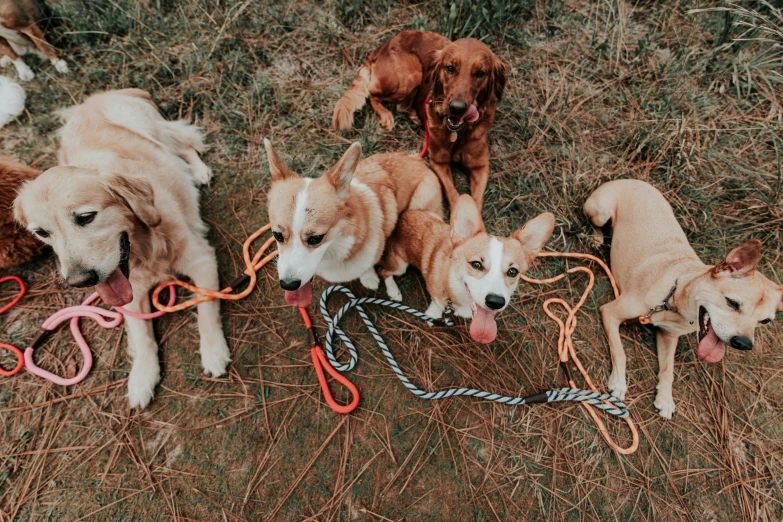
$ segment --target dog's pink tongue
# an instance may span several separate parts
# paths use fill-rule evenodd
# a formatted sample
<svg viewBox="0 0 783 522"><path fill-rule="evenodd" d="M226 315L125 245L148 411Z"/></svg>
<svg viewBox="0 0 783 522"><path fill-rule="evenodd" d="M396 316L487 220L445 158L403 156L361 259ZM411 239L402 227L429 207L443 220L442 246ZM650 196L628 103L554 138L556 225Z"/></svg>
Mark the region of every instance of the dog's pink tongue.
<svg viewBox="0 0 783 522"><path fill-rule="evenodd" d="M133 294L131 284L118 267L105 281L95 286L95 289L98 293L103 301L110 306L114 307L123 306L129 303L133 300Z"/></svg>
<svg viewBox="0 0 783 522"><path fill-rule="evenodd" d="M489 344L496 338L497 332L497 325L495 319L495 314L486 310L480 306L476 306L476 310L474 314L470 327L470 334L472 339L477 342L484 344Z"/></svg>
<svg viewBox="0 0 783 522"><path fill-rule="evenodd" d="M718 337L711 326L709 326L708 334L698 343L697 355L703 360L710 363L717 363L724 357L726 349L725 346Z"/></svg>
<svg viewBox="0 0 783 522"><path fill-rule="evenodd" d="M287 303L292 306L300 308L308 307L312 301L312 284L309 282L304 285L300 286L300 288L294 291L285 291L285 298Z"/></svg>
<svg viewBox="0 0 783 522"><path fill-rule="evenodd" d="M478 120L479 116L479 113L475 104L471 104L466 112L460 119L460 121L467 121L468 123L472 123Z"/></svg>

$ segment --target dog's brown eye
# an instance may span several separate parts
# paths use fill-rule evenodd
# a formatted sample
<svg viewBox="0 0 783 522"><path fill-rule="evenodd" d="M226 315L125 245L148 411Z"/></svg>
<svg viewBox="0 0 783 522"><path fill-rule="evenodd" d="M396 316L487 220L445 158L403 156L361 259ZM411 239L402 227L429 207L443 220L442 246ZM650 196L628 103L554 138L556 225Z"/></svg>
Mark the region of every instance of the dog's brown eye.
<svg viewBox="0 0 783 522"><path fill-rule="evenodd" d="M93 221L98 212L88 212L76 216L75 221L78 226L85 226Z"/></svg>
<svg viewBox="0 0 783 522"><path fill-rule="evenodd" d="M519 271L515 268L510 268L507 272L507 276L512 278L517 276L519 273Z"/></svg>
<svg viewBox="0 0 783 522"><path fill-rule="evenodd" d="M34 232L38 237L43 238L48 238L50 235L50 233L42 229L36 229Z"/></svg>
<svg viewBox="0 0 783 522"><path fill-rule="evenodd" d="M765 319L761 321L760 320L760 324L765 325L769 324L771 321L771 319Z"/></svg>
<svg viewBox="0 0 783 522"><path fill-rule="evenodd" d="M315 246L321 243L324 237L324 235L318 235L314 236L310 236L307 240L308 245Z"/></svg>
<svg viewBox="0 0 783 522"><path fill-rule="evenodd" d="M487 75L485 71L480 70L475 73L475 77L478 79L483 79Z"/></svg>
<svg viewBox="0 0 783 522"><path fill-rule="evenodd" d="M284 242L284 237L283 233L275 231L273 231L273 236L277 242Z"/></svg>
<svg viewBox="0 0 783 522"><path fill-rule="evenodd" d="M449 65L450 66L446 66L445 69L448 74L452 75L455 73L455 69L453 66Z"/></svg>
<svg viewBox="0 0 783 522"><path fill-rule="evenodd" d="M477 261L474 261L470 263L470 264L473 269L480 271L482 271L484 268L481 262Z"/></svg>
<svg viewBox="0 0 783 522"><path fill-rule="evenodd" d="M727 305L731 308L736 311L740 311L740 304L736 301L729 298L726 298Z"/></svg>

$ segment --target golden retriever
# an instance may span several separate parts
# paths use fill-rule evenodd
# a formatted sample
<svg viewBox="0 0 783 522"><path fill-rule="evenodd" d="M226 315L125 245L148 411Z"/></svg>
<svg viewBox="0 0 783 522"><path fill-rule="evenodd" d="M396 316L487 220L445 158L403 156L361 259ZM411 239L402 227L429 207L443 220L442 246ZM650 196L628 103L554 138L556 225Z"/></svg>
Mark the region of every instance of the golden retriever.
<svg viewBox="0 0 783 522"><path fill-rule="evenodd" d="M145 90L128 89L92 95L83 104L61 111L66 124L60 131L59 166L48 170L35 180L24 185L14 203L16 220L53 248L59 260L60 270L67 284L77 288L94 286L105 302L112 306L125 306L132 312L150 313L149 291L156 283L180 274L190 277L197 286L218 290L218 274L214 250L205 239L206 227L199 214L199 194L197 186L209 182L211 172L197 154L203 149L202 135L198 129L184 121L165 121ZM151 322L125 317L132 366L128 384L128 395L131 408L144 408L150 401L160 377L158 350ZM218 301L198 304L201 360L206 374L216 376L224 374L231 357L222 329Z"/></svg>

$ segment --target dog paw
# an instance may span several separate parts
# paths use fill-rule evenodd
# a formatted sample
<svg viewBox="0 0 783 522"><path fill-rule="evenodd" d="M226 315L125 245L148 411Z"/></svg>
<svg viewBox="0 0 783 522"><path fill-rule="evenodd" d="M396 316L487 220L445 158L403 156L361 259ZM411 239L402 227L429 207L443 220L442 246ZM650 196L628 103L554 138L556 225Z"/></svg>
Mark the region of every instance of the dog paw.
<svg viewBox="0 0 783 522"><path fill-rule="evenodd" d="M360 278L360 283L366 288L375 291L379 289L380 279L377 273L374 269L370 269L365 272Z"/></svg>
<svg viewBox="0 0 783 522"><path fill-rule="evenodd" d="M211 377L219 377L226 374L226 369L231 360L231 355L224 337L221 335L219 340L211 342L202 342L200 350L202 363L204 370L204 374Z"/></svg>
<svg viewBox="0 0 783 522"><path fill-rule="evenodd" d="M212 171L207 165L202 162L202 163L191 166L192 174L195 180L201 185L205 185L209 183L212 177Z"/></svg>
<svg viewBox="0 0 783 522"><path fill-rule="evenodd" d="M658 412L661 417L667 420L671 420L675 411L676 407L672 397L667 394L663 394L659 392L656 396L655 400L654 405Z"/></svg>
<svg viewBox="0 0 783 522"><path fill-rule="evenodd" d="M618 399L622 401L624 400L627 392L627 385L624 376L619 377L614 375L614 372L610 377L608 384L608 388L611 394Z"/></svg>
<svg viewBox="0 0 783 522"><path fill-rule="evenodd" d="M62 74L66 74L69 72L69 68L65 60L61 59L58 59L52 62L57 72Z"/></svg>
<svg viewBox="0 0 783 522"><path fill-rule="evenodd" d="M434 319L442 319L443 309L437 303L433 301L425 312L425 315Z"/></svg>
<svg viewBox="0 0 783 522"><path fill-rule="evenodd" d="M402 296L401 292L398 287L394 289L387 289L387 291L389 299L397 302L401 302L402 300Z"/></svg>
<svg viewBox="0 0 783 522"><path fill-rule="evenodd" d="M390 131L394 128L394 118L392 114L388 113L380 116L380 125L386 129Z"/></svg>
<svg viewBox="0 0 783 522"><path fill-rule="evenodd" d="M0 67L9 67L13 62L10 57L7 56L3 56L0 60Z"/></svg>
<svg viewBox="0 0 783 522"><path fill-rule="evenodd" d="M35 75L28 65L20 60L17 60L14 64L17 70L20 80L25 81L30 81L34 79Z"/></svg>
<svg viewBox="0 0 783 522"><path fill-rule="evenodd" d="M157 361L149 361L145 363L134 362L128 381L128 397L131 408L136 409L145 409L154 396L154 390L160 379L160 370Z"/></svg>

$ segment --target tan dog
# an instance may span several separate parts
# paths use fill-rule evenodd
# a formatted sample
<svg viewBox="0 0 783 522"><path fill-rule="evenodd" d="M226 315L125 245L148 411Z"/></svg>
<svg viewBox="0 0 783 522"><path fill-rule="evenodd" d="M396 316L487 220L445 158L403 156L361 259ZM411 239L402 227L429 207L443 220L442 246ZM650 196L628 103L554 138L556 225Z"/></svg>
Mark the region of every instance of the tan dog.
<svg viewBox="0 0 783 522"><path fill-rule="evenodd" d="M208 182L212 173L197 154L203 149L202 135L198 129L184 121L165 121L146 92L134 88L92 95L83 104L61 111L66 123L60 131L59 167L50 169L23 187L14 204L15 218L55 250L66 283L74 287L95 287L105 302L112 306L125 306L133 312L150 313L149 291L157 283L184 273L199 287L218 290L218 276L215 252L204 237L207 229L199 214L199 194L197 186ZM151 322L125 317L129 352L133 362L128 382L128 395L131 407L142 408L150 402L160 377L158 350ZM198 304L201 360L206 373L215 376L224 374L231 357L222 329L218 301Z"/></svg>
<svg viewBox="0 0 783 522"><path fill-rule="evenodd" d="M415 31L403 31L375 50L366 60L352 84L336 105L333 116L333 126L341 131L352 128L354 112L362 107L368 97L383 126L391 130L394 124L393 115L381 102L391 102L406 110L414 121L428 95L431 101L425 108L430 137L429 160L442 184L451 207L455 205L459 195L454 186L451 173L451 162L463 164L470 172L470 191L479 208L483 206L484 193L489 179L489 148L487 136L506 83L506 67L488 46L476 39L466 38L452 42L436 33Z"/></svg>
<svg viewBox="0 0 783 522"><path fill-rule="evenodd" d="M453 311L458 317L471 318L470 333L474 340L481 343L491 343L497 335L495 315L507 306L519 283L519 274L526 271L533 259L551 236L554 226L554 216L548 213L537 216L509 237L493 237L486 233L477 206L470 196L462 195L452 213L450 227L438 216L427 211L409 210L401 215L396 229L388 243L386 252L381 262L379 273L385 281L387 292L391 299L400 301L402 296L393 276L403 275L410 264L422 271L432 303L425 313L434 318L441 318L445 310Z"/></svg>
<svg viewBox="0 0 783 522"><path fill-rule="evenodd" d="M28 54L37 54L51 62L59 73L68 73L68 67L65 61L59 58L54 49L47 41L37 22L42 15L41 10L47 8L43 0L0 0L0 54L2 54L0 65L15 64L20 80L27 81L34 79L34 73L20 56Z"/></svg>
<svg viewBox="0 0 783 522"><path fill-rule="evenodd" d="M725 343L740 350L751 350L756 326L771 322L783 307L783 289L755 270L760 258L760 241L750 241L732 250L723 262L713 266L704 264L695 253L677 222L671 207L659 191L645 182L636 180L618 180L601 185L586 201L584 209L596 227L612 224L611 267L621 293L618 299L601 307L603 323L609 341L613 366L608 386L613 395L623 400L627 391L626 376L626 359L619 331L621 323L653 312L648 319L657 327L657 347L659 362L659 381L654 404L662 417L670 420L675 410L672 392L674 357L679 336L699 331L698 356L708 362L719 362L725 354Z"/></svg>
<svg viewBox="0 0 783 522"><path fill-rule="evenodd" d="M421 158L400 153L374 155L360 162L361 146L355 142L334 167L318 179L304 178L290 171L274 150L269 140L264 140L270 166L272 183L268 196L268 211L273 233L278 245L278 276L288 304L305 308L312 300L311 279L316 275L332 283L346 282L359 279L364 286L374 290L378 288L379 280L374 268L383 253L387 239L395 228L399 213L408 208L423 209L442 215L442 196L437 178Z"/></svg>

